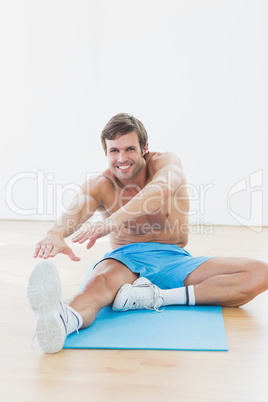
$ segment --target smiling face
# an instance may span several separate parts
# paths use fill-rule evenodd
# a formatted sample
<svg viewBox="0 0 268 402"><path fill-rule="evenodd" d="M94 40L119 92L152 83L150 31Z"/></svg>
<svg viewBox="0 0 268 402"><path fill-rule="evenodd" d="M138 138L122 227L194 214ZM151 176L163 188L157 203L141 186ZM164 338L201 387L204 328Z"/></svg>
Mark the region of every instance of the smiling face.
<svg viewBox="0 0 268 402"><path fill-rule="evenodd" d="M115 174L118 179L122 181L126 180L130 180L141 170L145 163L143 156L146 152L148 148L148 143L142 151L139 143L137 132L133 131L123 135L117 135L114 140L106 140L107 150L107 156L109 164L110 170Z"/></svg>

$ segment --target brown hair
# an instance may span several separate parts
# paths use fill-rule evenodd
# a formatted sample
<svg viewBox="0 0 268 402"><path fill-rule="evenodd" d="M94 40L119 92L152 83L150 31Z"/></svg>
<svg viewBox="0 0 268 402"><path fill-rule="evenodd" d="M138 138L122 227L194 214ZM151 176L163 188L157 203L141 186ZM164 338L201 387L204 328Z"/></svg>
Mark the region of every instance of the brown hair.
<svg viewBox="0 0 268 402"><path fill-rule="evenodd" d="M127 113L119 113L110 119L104 128L101 134L101 139L102 145L106 155L107 151L106 140L114 140L117 135L121 136L133 131L137 133L141 150L143 150L148 140L148 136L145 128L143 124L137 119L133 116Z"/></svg>

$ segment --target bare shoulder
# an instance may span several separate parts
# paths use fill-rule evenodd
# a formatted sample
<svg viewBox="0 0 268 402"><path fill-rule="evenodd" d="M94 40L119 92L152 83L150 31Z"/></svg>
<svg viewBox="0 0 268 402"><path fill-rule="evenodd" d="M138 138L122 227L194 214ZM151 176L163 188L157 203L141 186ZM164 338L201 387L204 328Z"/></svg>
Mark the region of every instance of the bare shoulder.
<svg viewBox="0 0 268 402"><path fill-rule="evenodd" d="M113 190L115 186L115 179L113 175L109 169L108 169L100 174L92 175L83 183L81 187L84 194L91 196L99 200L100 201L102 201L105 195L106 194Z"/></svg>
<svg viewBox="0 0 268 402"><path fill-rule="evenodd" d="M153 152L149 154L148 163L148 169L155 173L161 169L165 168L169 169L173 168L173 169L177 167L177 168L182 169L182 165L181 160L178 155L172 152L162 152L164 153L157 152Z"/></svg>

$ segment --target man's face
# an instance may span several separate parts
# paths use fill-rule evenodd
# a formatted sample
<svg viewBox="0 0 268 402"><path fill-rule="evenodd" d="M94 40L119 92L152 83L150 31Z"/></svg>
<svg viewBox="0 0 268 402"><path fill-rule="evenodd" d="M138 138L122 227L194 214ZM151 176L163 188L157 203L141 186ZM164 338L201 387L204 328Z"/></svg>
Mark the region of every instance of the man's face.
<svg viewBox="0 0 268 402"><path fill-rule="evenodd" d="M143 156L147 150L149 144L141 151L137 133L133 131L129 133L121 136L118 135L114 140L106 140L107 150L107 156L110 169L116 176L120 180L130 180L142 169L144 162Z"/></svg>

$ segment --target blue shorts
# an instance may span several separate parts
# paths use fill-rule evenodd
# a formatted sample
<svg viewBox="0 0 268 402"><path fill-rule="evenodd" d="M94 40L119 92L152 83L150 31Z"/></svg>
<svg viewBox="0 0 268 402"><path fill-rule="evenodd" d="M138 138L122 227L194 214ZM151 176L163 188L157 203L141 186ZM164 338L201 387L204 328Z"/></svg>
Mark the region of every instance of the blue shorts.
<svg viewBox="0 0 268 402"><path fill-rule="evenodd" d="M103 258L95 264L95 266L102 261L108 259L114 259L119 261L129 268L133 272L139 274L139 276L145 277L163 289L166 289L184 286L183 282L188 275L204 262L213 257L207 257L203 256L199 257L194 257L184 249L176 245L166 244L151 242L149 243L134 243L125 245L105 254Z"/></svg>

